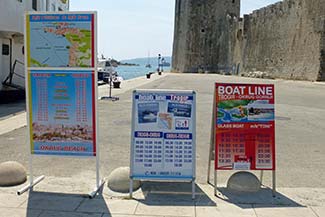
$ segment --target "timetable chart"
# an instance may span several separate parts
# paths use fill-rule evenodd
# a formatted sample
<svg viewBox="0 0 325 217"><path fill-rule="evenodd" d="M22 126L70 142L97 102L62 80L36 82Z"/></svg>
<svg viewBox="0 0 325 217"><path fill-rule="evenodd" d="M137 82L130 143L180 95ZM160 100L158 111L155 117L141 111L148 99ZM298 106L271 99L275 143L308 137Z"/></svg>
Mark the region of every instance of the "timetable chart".
<svg viewBox="0 0 325 217"><path fill-rule="evenodd" d="M273 163L272 160L273 156L272 147L272 142L273 144L272 138L269 133L265 132L267 133L260 133L256 135L256 142L255 146L256 152L256 168L272 168Z"/></svg>
<svg viewBox="0 0 325 217"><path fill-rule="evenodd" d="M134 99L132 120L133 128L131 147L131 178L138 179L175 180L173 179L184 180L193 180L195 175L195 99L193 91L180 92L148 91L143 90L144 92L139 91L134 93L133 98Z"/></svg>
<svg viewBox="0 0 325 217"><path fill-rule="evenodd" d="M147 169L154 168L158 166L161 167L161 166L163 162L163 136L161 132L135 132L134 147L134 164L143 169Z"/></svg>
<svg viewBox="0 0 325 217"><path fill-rule="evenodd" d="M166 133L165 135L164 146L165 165L166 167L170 167L186 169L190 169L192 166L193 151L192 146L192 135L190 134L184 134ZM180 138L178 139L172 139L174 138Z"/></svg>

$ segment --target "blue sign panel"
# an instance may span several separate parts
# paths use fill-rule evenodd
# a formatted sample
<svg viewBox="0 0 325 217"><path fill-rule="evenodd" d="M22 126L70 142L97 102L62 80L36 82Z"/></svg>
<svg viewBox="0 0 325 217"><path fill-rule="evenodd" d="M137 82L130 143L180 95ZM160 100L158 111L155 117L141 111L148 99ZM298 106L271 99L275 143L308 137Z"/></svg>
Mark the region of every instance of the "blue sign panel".
<svg viewBox="0 0 325 217"><path fill-rule="evenodd" d="M176 91L170 90L166 91L148 90L135 91L133 95L132 129L131 154L131 179L140 179L173 180L193 180L195 176L195 93L192 91Z"/></svg>
<svg viewBox="0 0 325 217"><path fill-rule="evenodd" d="M31 146L32 154L59 155L96 156L96 143L95 104L94 71L44 70L33 70L29 73L29 117Z"/></svg>

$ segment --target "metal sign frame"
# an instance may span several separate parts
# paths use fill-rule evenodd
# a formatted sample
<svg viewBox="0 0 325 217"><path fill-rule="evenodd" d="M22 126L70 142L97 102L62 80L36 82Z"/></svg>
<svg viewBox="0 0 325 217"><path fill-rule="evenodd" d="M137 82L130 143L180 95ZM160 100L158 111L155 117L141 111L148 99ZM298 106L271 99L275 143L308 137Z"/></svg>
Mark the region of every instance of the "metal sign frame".
<svg viewBox="0 0 325 217"><path fill-rule="evenodd" d="M90 198L94 198L105 183L103 180L100 180L100 175L99 171L100 165L100 153L98 139L98 125L97 102L98 95L97 76L97 35L98 31L97 20L97 11L80 11L72 12L62 11L60 12L26 12L24 18L25 23L24 34L25 46L24 44L25 62L25 70L26 104L27 120L27 124L28 136L27 134L28 144L27 142L29 153L29 169L30 173L29 184L17 191L17 194L20 195L29 190L32 191L34 186L43 180L46 177L43 175L35 179L34 178L33 163L33 159L32 148L30 142L30 134L31 130L30 121L31 117L30 116L30 104L31 106L30 97L31 91L29 87L30 86L29 75L30 71L34 70L45 71L55 70L56 71L92 71L94 74L94 82L93 86L94 90L93 101L94 118L93 122L95 122L95 137L94 139L96 151L96 156L72 156L52 155L50 156L58 157L81 158L96 158L96 186L93 191L88 194ZM76 67L28 67L28 59L30 56L28 45L29 45L29 38L27 26L27 17L31 15L72 15L77 14L93 15L93 42L92 46L93 52L93 67L78 68Z"/></svg>
<svg viewBox="0 0 325 217"><path fill-rule="evenodd" d="M145 180L150 181L148 180L159 181L176 181L191 182L192 186L192 199L195 199L195 191L196 169L196 92L191 90L192 91L186 90L134 90L132 96L132 121L131 126L130 159L130 178L129 195L132 199L133 191L133 180ZM136 105L135 95L139 93L150 94L150 93L157 94L161 93L162 94L192 94L193 97L192 110L193 117L191 117L192 121L192 176L189 178L185 178L181 177L177 178L151 177L148 178L144 177L133 177L132 173L134 168L133 160L134 162L134 146L133 142L135 137L134 135L135 129Z"/></svg>
<svg viewBox="0 0 325 217"><path fill-rule="evenodd" d="M216 115L217 107L216 96L217 98L216 91L216 84L215 82L214 89L214 93L212 110L211 127L210 141L209 154L208 166L207 175L207 183L213 186L214 188L214 192L215 196L219 197L218 190L218 183L217 179L218 177L218 173L216 168L214 168L214 172L213 185L210 181L211 163L211 161L214 161L214 165L215 165L216 157L216 149L215 151L216 143L216 124L217 119ZM276 169L274 166L274 170L264 170L266 171L271 171L272 173L272 192L273 198L276 194ZM260 180L262 186L263 184L263 179L264 171L263 169L258 169L261 171L260 176ZM276 150L274 146L274 156Z"/></svg>

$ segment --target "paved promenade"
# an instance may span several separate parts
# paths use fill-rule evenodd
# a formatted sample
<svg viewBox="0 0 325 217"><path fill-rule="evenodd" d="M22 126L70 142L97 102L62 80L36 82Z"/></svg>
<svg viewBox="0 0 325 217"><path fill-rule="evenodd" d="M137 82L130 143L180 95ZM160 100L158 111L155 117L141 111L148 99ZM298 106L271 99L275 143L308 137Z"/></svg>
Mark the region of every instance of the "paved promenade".
<svg viewBox="0 0 325 217"><path fill-rule="evenodd" d="M191 89L197 91L197 194L195 200L190 199L191 185L186 183L163 183L145 182L140 190L135 193L133 199L129 199L128 195L111 192L105 185L102 194L93 199L88 199L86 195L92 190L95 184L95 159L51 157L33 157L34 175L46 175L45 179L35 187L33 192L17 196L16 191L23 186L0 188L0 217L52 217L56 216L65 217L124 217L128 216L159 217L165 216L178 217L187 216L208 217L212 216L259 217L277 216L308 217L318 217L325 216L325 164L324 160L325 152L325 84L297 81L273 80L263 80L257 79L216 75L188 74L165 74L161 76L154 74L150 80L140 78L123 82L120 89L113 89L113 96L119 96L120 100L115 102L107 101L99 101L98 105L101 175L104 179L116 168L122 166L129 166L129 154L131 118L131 94L134 89ZM229 192L223 187L232 172L220 172L218 180L220 184L220 198L215 197L211 186L206 183L213 94L213 84L217 82L274 83L276 87L276 137L277 181L278 193L273 198L270 190L266 187L258 193L251 195L240 195ZM25 113L21 113L0 121L0 162L11 160L18 161L28 168L27 136ZM99 97L108 95L108 86L100 86L99 91ZM271 186L270 173L266 173L263 182L266 186Z"/></svg>

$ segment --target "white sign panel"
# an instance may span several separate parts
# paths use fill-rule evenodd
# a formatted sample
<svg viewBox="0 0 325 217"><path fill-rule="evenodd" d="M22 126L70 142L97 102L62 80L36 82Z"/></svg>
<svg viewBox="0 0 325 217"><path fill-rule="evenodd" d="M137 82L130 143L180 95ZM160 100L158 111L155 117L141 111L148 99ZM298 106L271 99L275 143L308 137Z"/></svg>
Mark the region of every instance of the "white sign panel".
<svg viewBox="0 0 325 217"><path fill-rule="evenodd" d="M195 129L196 125L195 120L196 113L195 102L195 91L163 90L136 90L133 94L132 125L131 152L131 178L135 179L180 180L195 180Z"/></svg>

